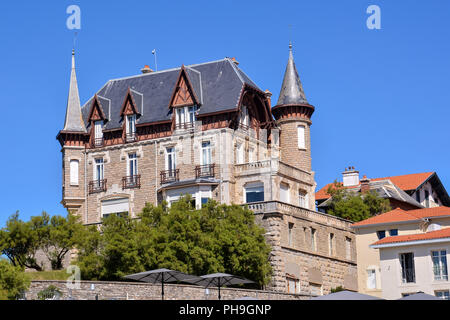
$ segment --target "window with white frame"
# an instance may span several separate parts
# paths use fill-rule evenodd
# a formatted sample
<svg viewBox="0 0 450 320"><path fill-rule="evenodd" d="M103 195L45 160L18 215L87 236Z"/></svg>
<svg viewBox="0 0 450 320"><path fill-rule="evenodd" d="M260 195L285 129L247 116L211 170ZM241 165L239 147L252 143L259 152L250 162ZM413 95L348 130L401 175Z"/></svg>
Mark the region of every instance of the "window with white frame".
<svg viewBox="0 0 450 320"><path fill-rule="evenodd" d="M289 203L289 185L284 183L281 183L280 186L280 201L282 202Z"/></svg>
<svg viewBox="0 0 450 320"><path fill-rule="evenodd" d="M103 141L103 121L95 121L94 126L94 131L95 145L102 145Z"/></svg>
<svg viewBox="0 0 450 320"><path fill-rule="evenodd" d="M367 289L376 289L376 270L374 269L368 269L367 272Z"/></svg>
<svg viewBox="0 0 450 320"><path fill-rule="evenodd" d="M128 166L127 175L130 177L134 177L138 175L138 163L137 154L135 153L130 153L132 154L128 154Z"/></svg>
<svg viewBox="0 0 450 320"><path fill-rule="evenodd" d="M97 158L99 159L95 159L94 178L94 179L97 183L101 183L101 180L104 180L104 159L102 158Z"/></svg>
<svg viewBox="0 0 450 320"><path fill-rule="evenodd" d="M169 175L174 174L174 172L176 169L176 156L175 147L169 147L167 148L166 149L166 171L167 169L169 171Z"/></svg>
<svg viewBox="0 0 450 320"><path fill-rule="evenodd" d="M407 253L401 253L399 258L400 260L401 269L402 275L402 282L405 283L415 283L415 271L414 258L414 254L411 252Z"/></svg>
<svg viewBox="0 0 450 320"><path fill-rule="evenodd" d="M128 115L127 118L126 132L129 137L134 137L136 132L136 115Z"/></svg>
<svg viewBox="0 0 450 320"><path fill-rule="evenodd" d="M299 126L297 127L298 139L298 148L300 149L304 149L306 148L305 139L305 127L303 126Z"/></svg>
<svg viewBox="0 0 450 320"><path fill-rule="evenodd" d="M351 260L352 258L352 240L350 238L346 237L345 239L346 249L346 259Z"/></svg>
<svg viewBox="0 0 450 320"><path fill-rule="evenodd" d="M237 143L236 150L236 164L243 164L244 162L244 148L242 143L238 144Z"/></svg>
<svg viewBox="0 0 450 320"><path fill-rule="evenodd" d="M442 280L446 281L448 280L447 259L446 254L447 256L447 251L445 250L439 250L437 251L432 251L431 254L433 265L434 280L438 280L438 281Z"/></svg>
<svg viewBox="0 0 450 320"><path fill-rule="evenodd" d="M117 199L105 200L101 201L101 207L102 215L104 218L110 215L115 214L128 214L129 210L129 199L127 198L119 198L121 199Z"/></svg>
<svg viewBox="0 0 450 320"><path fill-rule="evenodd" d="M303 208L308 208L309 205L308 201L308 197L306 191L300 190L299 193L299 206Z"/></svg>
<svg viewBox="0 0 450 320"><path fill-rule="evenodd" d="M198 107L196 106L186 106L184 107L179 107L175 108L175 119L176 127L178 128L182 128L193 127L195 124L196 118L196 114Z"/></svg>
<svg viewBox="0 0 450 320"><path fill-rule="evenodd" d="M264 184L261 182L257 182L259 183L255 183L247 184L245 187L245 203L260 202L264 201Z"/></svg>
<svg viewBox="0 0 450 320"><path fill-rule="evenodd" d="M74 186L78 186L79 184L79 160L71 160L70 163L70 185Z"/></svg>
<svg viewBox="0 0 450 320"><path fill-rule="evenodd" d="M202 150L201 165L210 165L212 162L212 158L211 145L210 141L205 141L203 142L202 143Z"/></svg>

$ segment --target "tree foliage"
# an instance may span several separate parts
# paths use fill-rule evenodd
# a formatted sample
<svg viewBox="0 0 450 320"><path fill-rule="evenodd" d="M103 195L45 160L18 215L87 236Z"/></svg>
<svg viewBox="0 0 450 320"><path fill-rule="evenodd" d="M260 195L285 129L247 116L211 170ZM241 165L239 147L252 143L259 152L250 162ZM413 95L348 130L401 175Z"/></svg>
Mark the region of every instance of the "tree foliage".
<svg viewBox="0 0 450 320"><path fill-rule="evenodd" d="M391 210L390 204L388 199L384 199L378 196L375 191L370 191L363 194L350 191L346 189L339 183L336 181L328 188L327 193L332 196L327 213L333 215L355 222L361 221L371 217L372 216L386 212Z"/></svg>
<svg viewBox="0 0 450 320"><path fill-rule="evenodd" d="M0 300L11 300L15 299L18 295L28 289L30 284L30 280L21 268L13 266L10 262L5 259L0 259Z"/></svg>
<svg viewBox="0 0 450 320"><path fill-rule="evenodd" d="M7 220L6 227L0 230L0 249L3 254L8 257L13 265L21 267L34 269L41 272L43 268L36 259L36 253L41 249L51 263L52 270L59 270L63 268L63 260L67 253L81 241L85 232L84 228L76 216L69 214L67 217L57 216L50 217L45 211L39 216L32 216L28 222L20 221L18 211Z"/></svg>
<svg viewBox="0 0 450 320"><path fill-rule="evenodd" d="M193 209L190 197L188 196L175 203L169 208L164 204L157 206L147 204L140 215L140 219L133 220L126 216L110 216L105 219L100 231L91 230L88 237L79 250L79 265L84 279L120 280L126 274L161 268L175 269L190 274L201 275L217 272L224 272L242 276L253 280L260 285L267 284L272 273L269 261L270 247L266 242L264 236L265 231L255 223L253 212L238 205L220 205L212 200L201 209Z"/></svg>

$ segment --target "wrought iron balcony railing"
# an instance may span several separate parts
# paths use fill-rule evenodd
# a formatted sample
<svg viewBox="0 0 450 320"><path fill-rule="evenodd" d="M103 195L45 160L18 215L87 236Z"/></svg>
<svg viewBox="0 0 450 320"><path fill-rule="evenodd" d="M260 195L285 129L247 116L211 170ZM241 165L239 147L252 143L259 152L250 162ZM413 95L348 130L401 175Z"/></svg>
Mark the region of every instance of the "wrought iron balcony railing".
<svg viewBox="0 0 450 320"><path fill-rule="evenodd" d="M196 179L200 178L213 177L215 176L215 164L210 164L206 165L196 166L195 171Z"/></svg>
<svg viewBox="0 0 450 320"><path fill-rule="evenodd" d="M181 129L194 129L195 127L195 122L185 122L183 123L177 123L175 124L175 128L176 130Z"/></svg>
<svg viewBox="0 0 450 320"><path fill-rule="evenodd" d="M160 172L161 180L161 184L165 184L166 183L179 181L179 169L173 169L171 170L165 170Z"/></svg>
<svg viewBox="0 0 450 320"><path fill-rule="evenodd" d="M106 179L100 180L99 180L91 181L90 180L88 190L89 188L89 194L104 192L108 191L106 185L107 181Z"/></svg>
<svg viewBox="0 0 450 320"><path fill-rule="evenodd" d="M122 178L122 185L123 189L128 189L139 188L141 187L140 180L141 176L139 175L134 175L132 176L127 176Z"/></svg>

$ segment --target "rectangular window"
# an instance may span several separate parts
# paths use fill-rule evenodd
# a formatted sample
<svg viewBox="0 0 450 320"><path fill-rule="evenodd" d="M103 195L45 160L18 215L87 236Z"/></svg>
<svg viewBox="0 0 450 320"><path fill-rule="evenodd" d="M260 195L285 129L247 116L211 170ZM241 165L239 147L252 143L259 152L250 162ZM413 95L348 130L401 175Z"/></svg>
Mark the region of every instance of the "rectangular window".
<svg viewBox="0 0 450 320"><path fill-rule="evenodd" d="M123 198L119 199L105 200L101 202L102 210L102 217L106 217L112 214L128 213L129 211L129 202L128 198Z"/></svg>
<svg viewBox="0 0 450 320"><path fill-rule="evenodd" d="M128 176L131 177L137 176L138 172L137 154L135 153L133 153L128 155Z"/></svg>
<svg viewBox="0 0 450 320"><path fill-rule="evenodd" d="M248 157L248 161L249 163L254 162L254 150L253 148L249 148Z"/></svg>
<svg viewBox="0 0 450 320"><path fill-rule="evenodd" d="M188 119L191 124L194 124L196 120L195 116L196 108L195 106L192 106L188 108L189 115L189 119Z"/></svg>
<svg viewBox="0 0 450 320"><path fill-rule="evenodd" d="M402 282L405 283L414 283L415 281L415 275L414 258L414 254L412 253L404 253L400 254L400 261L402 273Z"/></svg>
<svg viewBox="0 0 450 320"><path fill-rule="evenodd" d="M298 126L298 148L301 149L305 149L305 127L303 126Z"/></svg>
<svg viewBox="0 0 450 320"><path fill-rule="evenodd" d="M243 144L238 144L236 148L236 164L242 164L244 163L244 159Z"/></svg>
<svg viewBox="0 0 450 320"><path fill-rule="evenodd" d="M75 186L79 185L79 161L77 160L71 160L70 163L70 185L74 185Z"/></svg>
<svg viewBox="0 0 450 320"><path fill-rule="evenodd" d="M292 246L293 242L293 232L294 224L292 223L288 223L288 245L291 246Z"/></svg>
<svg viewBox="0 0 450 320"><path fill-rule="evenodd" d="M389 235L392 236L398 236L398 229L393 229L389 230Z"/></svg>
<svg viewBox="0 0 450 320"><path fill-rule="evenodd" d="M367 278L367 289L376 289L376 270L372 269L368 269L370 270L367 270L368 275Z"/></svg>
<svg viewBox="0 0 450 320"><path fill-rule="evenodd" d="M210 199L208 198L206 198L202 197L201 200L201 205L202 207L207 204Z"/></svg>
<svg viewBox="0 0 450 320"><path fill-rule="evenodd" d="M386 237L386 231L382 230L381 231L377 231L377 236L379 240L380 240Z"/></svg>
<svg viewBox="0 0 450 320"><path fill-rule="evenodd" d="M97 146L101 146L103 143L103 121L95 121L94 129L95 139L95 145Z"/></svg>
<svg viewBox="0 0 450 320"><path fill-rule="evenodd" d="M132 135L134 135L136 132L136 115L128 115L127 118L127 134Z"/></svg>
<svg viewBox="0 0 450 320"><path fill-rule="evenodd" d="M335 250L334 247L334 234L332 233L330 233L329 238L329 254L330 256L334 256L335 252L333 251Z"/></svg>
<svg viewBox="0 0 450 320"><path fill-rule="evenodd" d="M204 165L209 165L212 163L211 144L208 140L207 142L202 142L202 156L201 160L202 160L201 164Z"/></svg>
<svg viewBox="0 0 450 320"><path fill-rule="evenodd" d="M312 228L311 229L311 249L312 251L316 251L316 229Z"/></svg>
<svg viewBox="0 0 450 320"><path fill-rule="evenodd" d="M449 290L445 290L441 291L435 291L435 296L443 300L450 300Z"/></svg>
<svg viewBox="0 0 450 320"><path fill-rule="evenodd" d="M176 169L176 158L175 149L174 147L170 147L166 149L166 170L173 171Z"/></svg>
<svg viewBox="0 0 450 320"><path fill-rule="evenodd" d="M286 278L287 288L287 292L292 294L296 294L300 293L300 283L299 279L291 278L292 277L288 277Z"/></svg>
<svg viewBox="0 0 450 320"><path fill-rule="evenodd" d="M431 254L433 265L434 280L438 280L438 281L442 280L446 281L448 280L447 259L446 254L446 250L441 250L439 251L432 251Z"/></svg>
<svg viewBox="0 0 450 320"><path fill-rule="evenodd" d="M306 192L302 191L300 191L299 194L299 206L303 208L308 208L308 197Z"/></svg>
<svg viewBox="0 0 450 320"><path fill-rule="evenodd" d="M253 186L249 186L245 187L246 203L259 202L265 201L264 200L264 185L262 184L260 185Z"/></svg>
<svg viewBox="0 0 450 320"><path fill-rule="evenodd" d="M94 175L94 179L100 186L102 180L104 179L104 160L102 159L95 159L95 166Z"/></svg>
<svg viewBox="0 0 450 320"><path fill-rule="evenodd" d="M346 259L351 260L352 258L352 240L350 238L346 237Z"/></svg>
<svg viewBox="0 0 450 320"><path fill-rule="evenodd" d="M316 284L310 283L311 296L312 295L319 296L323 295L323 293L322 286L318 284Z"/></svg>
<svg viewBox="0 0 450 320"><path fill-rule="evenodd" d="M289 185L282 183L280 186L280 201L282 202L289 203Z"/></svg>

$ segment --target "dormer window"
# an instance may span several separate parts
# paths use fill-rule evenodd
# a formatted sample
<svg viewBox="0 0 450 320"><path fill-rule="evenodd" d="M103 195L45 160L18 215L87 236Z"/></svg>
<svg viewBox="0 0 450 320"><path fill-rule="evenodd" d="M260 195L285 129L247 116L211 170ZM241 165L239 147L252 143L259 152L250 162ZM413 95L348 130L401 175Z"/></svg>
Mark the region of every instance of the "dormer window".
<svg viewBox="0 0 450 320"><path fill-rule="evenodd" d="M103 146L103 121L95 121L94 124L94 143L95 147L99 147Z"/></svg>
<svg viewBox="0 0 450 320"><path fill-rule="evenodd" d="M175 108L175 128L178 129L187 129L192 128L195 126L196 116L197 106L187 106L183 107L179 107Z"/></svg>
<svg viewBox="0 0 450 320"><path fill-rule="evenodd" d="M129 115L127 116L126 131L126 141L128 142L132 142L136 141L136 116L134 113L133 115Z"/></svg>

